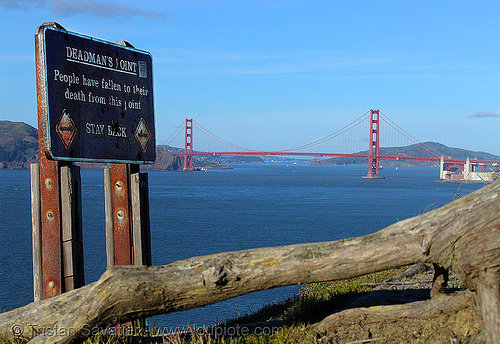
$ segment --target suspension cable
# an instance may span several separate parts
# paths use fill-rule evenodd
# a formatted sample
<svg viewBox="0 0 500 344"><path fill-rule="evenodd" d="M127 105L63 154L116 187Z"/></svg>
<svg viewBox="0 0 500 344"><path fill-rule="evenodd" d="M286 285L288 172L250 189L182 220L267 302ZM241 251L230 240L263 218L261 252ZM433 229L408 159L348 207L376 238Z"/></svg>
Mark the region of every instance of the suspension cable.
<svg viewBox="0 0 500 344"><path fill-rule="evenodd" d="M383 115L384 116L383 118L386 122L388 124L404 136L409 140L413 140L413 142L417 144L423 148L428 152L433 155L437 157L441 157L443 155L442 154L425 144L420 141L406 131L389 118L389 117L380 111Z"/></svg>
<svg viewBox="0 0 500 344"><path fill-rule="evenodd" d="M181 123L169 137L164 141L162 145L166 145L169 146L171 142L177 138L182 131L183 130L178 130L184 125L184 121L181 122Z"/></svg>
<svg viewBox="0 0 500 344"><path fill-rule="evenodd" d="M223 139L212 133L196 121L194 119L193 121L202 132L213 139L219 142L227 145L233 148L245 151L254 152L258 152L258 150L251 149L239 146L231 143Z"/></svg>
<svg viewBox="0 0 500 344"><path fill-rule="evenodd" d="M365 113L349 124L329 135L317 140L307 144L289 149L281 150L278 152L287 152L309 148L313 146L315 146L332 139L342 134L363 122L364 118L368 113L369 111L365 112Z"/></svg>

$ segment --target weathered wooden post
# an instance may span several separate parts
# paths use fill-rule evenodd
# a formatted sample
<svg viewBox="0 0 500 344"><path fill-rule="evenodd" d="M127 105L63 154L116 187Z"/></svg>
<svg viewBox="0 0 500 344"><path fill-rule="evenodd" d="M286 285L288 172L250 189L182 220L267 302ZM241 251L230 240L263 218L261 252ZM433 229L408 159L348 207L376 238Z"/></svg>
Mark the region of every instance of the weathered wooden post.
<svg viewBox="0 0 500 344"><path fill-rule="evenodd" d="M34 301L42 300L42 261L41 254L42 250L41 241L41 218L40 214L41 210L40 203L40 174L39 163L33 163L30 168L31 188L31 203L32 225L32 248L33 270L33 275Z"/></svg>
<svg viewBox="0 0 500 344"><path fill-rule="evenodd" d="M82 235L82 212L81 189L80 167L72 164L62 164L60 168L60 188L61 226L62 260L62 267L64 283L64 291L69 291L85 285L84 274L83 233Z"/></svg>
<svg viewBox="0 0 500 344"><path fill-rule="evenodd" d="M150 231L149 204L149 188L148 173L135 173L131 175L131 196L133 244L133 264L151 266L152 264L151 237Z"/></svg>
<svg viewBox="0 0 500 344"><path fill-rule="evenodd" d="M104 170L106 234L106 244L107 266L120 265L151 265L151 256L149 210L148 181L147 173L140 173L137 165L112 164L111 168Z"/></svg>
<svg viewBox="0 0 500 344"><path fill-rule="evenodd" d="M106 234L108 265L151 264L147 175L139 173L139 164L154 162L156 156L154 115L152 58L149 53L137 49L123 41L112 43L70 32L57 23L45 23L38 28L35 37L36 56L40 163L32 165L32 198L34 290L35 300L51 297L84 285L80 171L74 162L93 162L112 163L111 173L106 172Z"/></svg>

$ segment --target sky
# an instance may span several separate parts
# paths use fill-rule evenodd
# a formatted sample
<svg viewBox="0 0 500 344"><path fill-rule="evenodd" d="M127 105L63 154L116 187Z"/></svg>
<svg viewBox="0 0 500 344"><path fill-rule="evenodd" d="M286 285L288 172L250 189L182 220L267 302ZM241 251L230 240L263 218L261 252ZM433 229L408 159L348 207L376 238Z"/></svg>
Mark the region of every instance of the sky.
<svg viewBox="0 0 500 344"><path fill-rule="evenodd" d="M139 49L148 51L153 55L155 108L157 144L162 144L185 118L192 118L219 137L243 147L266 150L286 149L308 143L336 131L371 109L378 109L420 141L436 141L449 146L500 154L500 38L500 1L348 1L186 0L182 1L46 0L21 1L0 0L0 119L37 125L34 38L37 26L52 20L71 31L113 42L125 39Z"/></svg>

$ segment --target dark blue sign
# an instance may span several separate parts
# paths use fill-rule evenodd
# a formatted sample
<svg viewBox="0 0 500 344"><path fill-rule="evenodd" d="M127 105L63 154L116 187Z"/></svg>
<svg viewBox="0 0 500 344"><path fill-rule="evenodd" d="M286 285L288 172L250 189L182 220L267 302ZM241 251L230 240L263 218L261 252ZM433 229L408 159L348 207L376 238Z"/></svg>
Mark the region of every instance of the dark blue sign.
<svg viewBox="0 0 500 344"><path fill-rule="evenodd" d="M96 162L147 163L154 162L156 155L156 145L154 111L152 58L150 53L129 47L107 42L48 26L41 26L37 35L42 35L42 45L39 49L41 93L43 108L44 144L49 157L55 160Z"/></svg>

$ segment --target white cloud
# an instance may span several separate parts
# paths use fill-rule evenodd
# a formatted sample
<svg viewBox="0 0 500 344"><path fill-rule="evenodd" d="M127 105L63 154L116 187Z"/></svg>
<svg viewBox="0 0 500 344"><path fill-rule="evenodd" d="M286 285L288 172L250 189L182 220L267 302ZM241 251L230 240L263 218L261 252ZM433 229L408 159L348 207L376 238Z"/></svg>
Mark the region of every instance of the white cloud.
<svg viewBox="0 0 500 344"><path fill-rule="evenodd" d="M35 8L46 7L47 7L49 1L45 0L22 0L18 1L8 0L0 0L0 7L6 9L13 9L30 10Z"/></svg>
<svg viewBox="0 0 500 344"><path fill-rule="evenodd" d="M70 16L80 14L90 14L99 17L115 17L120 18L143 17L155 20L166 20L167 15L157 12L144 11L140 9L120 4L122 3L112 1L76 0L65 1L61 0L53 0L52 3L53 10L58 14L66 16Z"/></svg>
<svg viewBox="0 0 500 344"><path fill-rule="evenodd" d="M470 116L468 117L475 118L481 118L492 117L496 117L500 118L500 109L498 109L494 111L483 111L477 112Z"/></svg>
<svg viewBox="0 0 500 344"><path fill-rule="evenodd" d="M57 14L67 17L83 14L92 15L98 17L108 17L123 18L142 17L154 20L166 20L168 16L164 13L151 11L145 11L135 7L131 7L118 2L103 0L104 1L88 0L22 0L15 1L9 0L0 0L0 8L8 10L33 10L37 8L45 8L53 11Z"/></svg>

